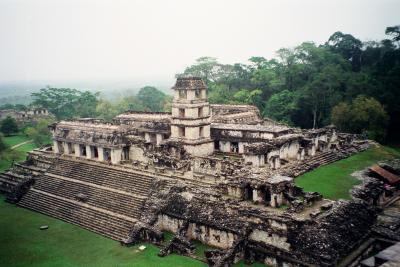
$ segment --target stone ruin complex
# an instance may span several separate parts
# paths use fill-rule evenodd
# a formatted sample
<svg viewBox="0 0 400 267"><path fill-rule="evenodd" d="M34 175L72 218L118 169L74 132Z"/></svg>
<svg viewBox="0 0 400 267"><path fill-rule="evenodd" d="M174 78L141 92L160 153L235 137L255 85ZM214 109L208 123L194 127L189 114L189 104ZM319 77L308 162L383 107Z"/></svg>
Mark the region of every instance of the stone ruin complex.
<svg viewBox="0 0 400 267"><path fill-rule="evenodd" d="M289 127L261 117L257 107L245 105L210 105L207 100L207 89L201 78L187 77L178 79L174 87L174 96L171 113L127 112L116 116L111 124L95 119L61 121L49 126L53 134L54 145L30 152L25 162L0 175L0 190L6 193L7 200L21 206L77 225L128 245L143 241L151 242L160 246L160 256L176 253L195 257L195 240L210 246L203 258L210 266L229 266L240 260L250 263L256 261L275 266L348 266L357 266L372 243L359 253L354 253L375 235L400 237L395 230L376 224L378 211L397 196L396 181L385 182L375 177L366 175L363 184L353 189L351 200L329 201L316 192L305 192L293 183L296 177L321 165L330 163L366 149L371 143L354 135L338 133L334 127L306 130ZM398 176L399 169L391 169L387 163L383 168ZM171 239L164 238L167 231L173 234Z"/></svg>
<svg viewBox="0 0 400 267"><path fill-rule="evenodd" d="M55 117L46 109L42 108L34 108L28 110L22 111L11 109L0 110L0 120L2 120L8 117L14 118L18 123L32 122L36 122L40 119L53 118Z"/></svg>

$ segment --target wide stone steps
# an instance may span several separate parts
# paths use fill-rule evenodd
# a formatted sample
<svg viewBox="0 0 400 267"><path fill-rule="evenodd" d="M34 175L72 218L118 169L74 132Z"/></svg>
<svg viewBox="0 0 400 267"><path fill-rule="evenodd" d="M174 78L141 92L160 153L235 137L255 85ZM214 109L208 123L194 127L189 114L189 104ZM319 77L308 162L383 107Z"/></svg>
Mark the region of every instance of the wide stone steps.
<svg viewBox="0 0 400 267"><path fill-rule="evenodd" d="M15 179L9 176L4 174L0 174L0 192L5 193L9 193L11 192L13 187L14 187L19 183Z"/></svg>
<svg viewBox="0 0 400 267"><path fill-rule="evenodd" d="M29 177L8 171L9 172L1 173L0 174L0 192L8 194L8 193L12 192L13 188L22 182L23 182L29 179Z"/></svg>
<svg viewBox="0 0 400 267"><path fill-rule="evenodd" d="M67 200L56 196L46 192L46 193L32 188L18 203L18 205L62 220L82 227L89 230L113 239L121 241L127 237L135 222L133 219L126 218L122 218L110 212L100 210L85 204L80 204L79 202Z"/></svg>
<svg viewBox="0 0 400 267"><path fill-rule="evenodd" d="M130 172L100 166L96 166L89 164L76 162L65 160L59 160L47 171L50 173L94 184L141 195L147 195L147 194L152 182L151 178L145 176L141 176Z"/></svg>
<svg viewBox="0 0 400 267"><path fill-rule="evenodd" d="M340 159L339 155L338 157L334 152L325 152L316 156L305 162L303 163L310 166L317 165L323 165L331 163Z"/></svg>
<svg viewBox="0 0 400 267"><path fill-rule="evenodd" d="M58 178L46 175L42 175L36 179L34 186L35 189L41 190L59 196L71 199L72 200L76 200L79 194L83 194L85 197L84 203L105 209L128 216L136 218L140 216L140 209L143 203L143 198L136 197L132 195L119 193L105 189L93 187L89 185Z"/></svg>

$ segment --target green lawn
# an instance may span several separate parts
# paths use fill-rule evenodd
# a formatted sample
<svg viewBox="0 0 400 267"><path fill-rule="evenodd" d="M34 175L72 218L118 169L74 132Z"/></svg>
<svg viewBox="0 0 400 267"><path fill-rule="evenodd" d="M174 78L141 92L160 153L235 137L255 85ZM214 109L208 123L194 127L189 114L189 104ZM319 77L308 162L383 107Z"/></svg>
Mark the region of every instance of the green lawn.
<svg viewBox="0 0 400 267"><path fill-rule="evenodd" d="M26 157L26 152L32 151L34 149L38 147L33 143L28 143L15 148L16 151L18 151L22 152L20 156L17 160L17 162L25 161ZM13 136L9 136L4 138L5 141L10 147L15 145L29 140L30 139L23 135L15 135ZM11 161L10 161L2 159L0 161L0 172L1 172L7 169L11 166Z"/></svg>
<svg viewBox="0 0 400 267"><path fill-rule="evenodd" d="M159 248L150 244L145 244L147 248L143 251L138 251L138 246L128 247L122 246L117 242L68 223L4 202L4 197L0 194L0 267L69 267L99 267L104 266L126 267L130 266L139 267L170 267L206 267L205 263L186 257L173 254L162 258L157 256ZM40 225L49 225L49 230L39 230ZM240 262L234 265L238 267L248 266ZM265 265L257 263L250 266L256 267Z"/></svg>
<svg viewBox="0 0 400 267"><path fill-rule="evenodd" d="M162 258L157 256L159 249L152 245L146 244L147 249L141 253L136 246L130 247L121 246L118 242L103 237L68 223L3 202L4 197L0 197L0 266L4 267L29 266L53 267L58 266L69 266L73 267L82 266L141 266L145 267L150 266L154 266L161 267L166 266L189 267L206 266L206 264L187 257L172 255ZM44 231L38 229L42 225L49 225L49 229Z"/></svg>
<svg viewBox="0 0 400 267"><path fill-rule="evenodd" d="M26 135L20 134L16 134L18 135L15 135L4 137L5 143L10 147L18 144L29 140L29 139Z"/></svg>
<svg viewBox="0 0 400 267"><path fill-rule="evenodd" d="M376 148L372 148L345 159L318 168L310 172L304 174L295 179L295 184L305 189L305 191L315 191L321 193L326 198L335 200L340 199L350 199L349 191L353 186L358 184L361 182L350 175L354 172L363 169L381 160L388 159L396 157L400 157L400 150L382 146L381 146Z"/></svg>

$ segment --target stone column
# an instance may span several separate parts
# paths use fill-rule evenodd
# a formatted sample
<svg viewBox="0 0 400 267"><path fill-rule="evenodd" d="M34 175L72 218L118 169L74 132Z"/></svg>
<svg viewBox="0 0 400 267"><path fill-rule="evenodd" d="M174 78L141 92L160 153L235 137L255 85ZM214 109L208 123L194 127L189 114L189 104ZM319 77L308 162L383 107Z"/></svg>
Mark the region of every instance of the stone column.
<svg viewBox="0 0 400 267"><path fill-rule="evenodd" d="M115 148L111 149L111 162L114 164L118 164L121 160L122 149L120 148Z"/></svg>
<svg viewBox="0 0 400 267"><path fill-rule="evenodd" d="M259 203L263 202L263 201L260 190L256 189L253 189L253 201Z"/></svg>
<svg viewBox="0 0 400 267"><path fill-rule="evenodd" d="M163 138L162 134L156 134L156 144L159 145L160 145L163 139Z"/></svg>
<svg viewBox="0 0 400 267"><path fill-rule="evenodd" d="M71 153L67 142L63 142L64 154L70 154Z"/></svg>
<svg viewBox="0 0 400 267"><path fill-rule="evenodd" d="M98 159L99 161L103 161L105 160L104 157L104 151L103 147L97 147L98 151Z"/></svg>
<svg viewBox="0 0 400 267"><path fill-rule="evenodd" d="M77 157L81 157L81 152L80 145L78 144L74 144L75 150L75 156Z"/></svg>
<svg viewBox="0 0 400 267"><path fill-rule="evenodd" d="M277 198L278 198L277 194L273 193L271 193L271 199L270 206L274 208L277 207L278 207Z"/></svg>
<svg viewBox="0 0 400 267"><path fill-rule="evenodd" d="M60 151L58 146L58 142L55 140L53 140L53 149L54 153L59 153Z"/></svg>
<svg viewBox="0 0 400 267"><path fill-rule="evenodd" d="M86 145L86 157L87 159L91 159L93 158L92 151L93 153L92 148L92 147L88 145Z"/></svg>
<svg viewBox="0 0 400 267"><path fill-rule="evenodd" d="M145 135L145 141L147 142L151 142L150 134L146 132Z"/></svg>

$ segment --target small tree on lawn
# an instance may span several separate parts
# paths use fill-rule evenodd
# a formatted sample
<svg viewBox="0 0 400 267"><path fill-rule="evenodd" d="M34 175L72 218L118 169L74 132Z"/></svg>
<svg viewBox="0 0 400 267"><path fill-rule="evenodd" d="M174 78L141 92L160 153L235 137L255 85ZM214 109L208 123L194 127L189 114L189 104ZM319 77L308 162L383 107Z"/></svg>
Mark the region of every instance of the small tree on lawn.
<svg viewBox="0 0 400 267"><path fill-rule="evenodd" d="M4 119L1 123L0 127L0 131L6 136L8 136L12 134L13 133L17 133L18 131L18 127L17 123L15 119L9 116L8 117Z"/></svg>

